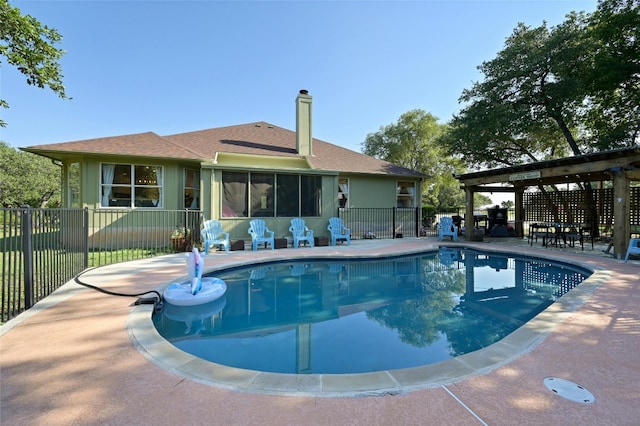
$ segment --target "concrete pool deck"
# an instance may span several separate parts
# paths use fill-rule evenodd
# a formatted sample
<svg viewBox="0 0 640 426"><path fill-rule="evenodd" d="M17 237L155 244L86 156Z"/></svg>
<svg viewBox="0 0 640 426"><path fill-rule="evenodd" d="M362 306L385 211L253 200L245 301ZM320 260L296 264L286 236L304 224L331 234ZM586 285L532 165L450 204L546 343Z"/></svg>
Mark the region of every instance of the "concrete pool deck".
<svg viewBox="0 0 640 426"><path fill-rule="evenodd" d="M562 259L598 270L598 281L571 291L538 318L529 340L505 343L487 356L471 355L451 373L444 368L419 375L417 371L385 377L391 386L359 382L365 377L339 378L333 389L329 383L336 377L310 384L303 379L292 390L292 384L279 385L276 379L266 389L259 376L243 377L244 370L231 371L230 382L211 383L221 378L205 376L212 367L182 359L145 332L144 324L149 322L151 306L131 307L135 298L113 297L69 283L29 311L0 327L0 423L4 425L107 424L301 424L310 425L463 424L637 424L640 413L640 292L640 262L636 260L626 264L602 253L601 248L580 250L542 248L539 244L529 247L525 240L495 239L488 242L463 245ZM343 255L347 256L384 255L436 248L439 242L434 238L408 239L390 240L358 240L347 246L218 253L206 257L207 268L294 256ZM132 293L155 289L184 274L184 255L173 255L93 269L82 276L83 281L114 291ZM548 390L542 381L548 377L566 379L581 385L592 393L596 401L587 405L566 399Z"/></svg>

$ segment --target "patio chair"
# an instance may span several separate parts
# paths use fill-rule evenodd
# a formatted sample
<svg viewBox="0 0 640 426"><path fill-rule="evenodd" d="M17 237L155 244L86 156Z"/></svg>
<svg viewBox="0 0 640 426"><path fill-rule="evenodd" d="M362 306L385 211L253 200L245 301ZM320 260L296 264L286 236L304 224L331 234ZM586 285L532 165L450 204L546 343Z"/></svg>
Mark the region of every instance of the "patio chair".
<svg viewBox="0 0 640 426"><path fill-rule="evenodd" d="M260 268L255 268L250 271L250 279L252 280L256 280L263 279L266 277L266 273L271 270L271 267L262 267Z"/></svg>
<svg viewBox="0 0 640 426"><path fill-rule="evenodd" d="M201 232L204 245L204 253L207 254L209 250L210 246L218 245L223 247L228 254L230 247L229 233L223 231L221 222L214 220L208 220L204 222Z"/></svg>
<svg viewBox="0 0 640 426"><path fill-rule="evenodd" d="M447 247L440 247L439 250L438 256L441 264L447 266L453 265L457 261L461 261L460 251L455 249L445 248Z"/></svg>
<svg viewBox="0 0 640 426"><path fill-rule="evenodd" d="M310 247L314 247L314 232L306 227L304 220L299 218L291 219L291 225L289 230L293 235L293 247L298 249L300 242L309 243Z"/></svg>
<svg viewBox="0 0 640 426"><path fill-rule="evenodd" d="M591 239L592 251L594 247L593 235L591 227L583 224L577 224L574 226L570 226L565 230L564 235L565 242L568 247L575 247L576 243L579 243L583 252L584 250L584 246L585 238Z"/></svg>
<svg viewBox="0 0 640 426"><path fill-rule="evenodd" d="M337 240L345 240L349 246L350 244L350 229L345 227L341 218L335 217L329 218L329 224L327 228L330 232L331 236L331 245L335 247Z"/></svg>
<svg viewBox="0 0 640 426"><path fill-rule="evenodd" d="M528 241L532 247L535 239L536 244L539 237L542 238L542 245L545 246L550 237L550 225L546 224L532 223L529 227Z"/></svg>
<svg viewBox="0 0 640 426"><path fill-rule="evenodd" d="M445 236L451 236L453 241L457 241L458 231L458 227L454 223L452 217L442 217L438 226L438 230L439 240L442 241Z"/></svg>
<svg viewBox="0 0 640 426"><path fill-rule="evenodd" d="M628 261L630 254L636 254L640 255L640 238L631 238L629 242L629 243L625 259L625 264Z"/></svg>
<svg viewBox="0 0 640 426"><path fill-rule="evenodd" d="M250 222L250 227L248 232L251 236L252 240L252 250L257 252L257 246L261 243L270 244L272 251L275 247L274 232L268 229L264 220L255 219Z"/></svg>
<svg viewBox="0 0 640 426"><path fill-rule="evenodd" d="M298 263L293 263L295 264L291 265L290 270L291 276L301 276L305 274L306 272L307 265L306 264Z"/></svg>
<svg viewBox="0 0 640 426"><path fill-rule="evenodd" d="M329 272L331 273L338 274L342 272L344 267L344 264L336 263L331 263L327 266L329 266Z"/></svg>

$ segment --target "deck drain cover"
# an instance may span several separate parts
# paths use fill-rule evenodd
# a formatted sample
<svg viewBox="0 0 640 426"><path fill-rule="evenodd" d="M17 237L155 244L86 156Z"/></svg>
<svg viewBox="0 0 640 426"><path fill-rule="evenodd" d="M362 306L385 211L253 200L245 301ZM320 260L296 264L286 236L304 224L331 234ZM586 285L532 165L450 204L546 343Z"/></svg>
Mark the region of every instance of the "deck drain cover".
<svg viewBox="0 0 640 426"><path fill-rule="evenodd" d="M551 377L546 377L544 381L545 386L550 390L560 396L575 402L586 404L590 404L596 401L592 393L583 387L573 382L563 379Z"/></svg>

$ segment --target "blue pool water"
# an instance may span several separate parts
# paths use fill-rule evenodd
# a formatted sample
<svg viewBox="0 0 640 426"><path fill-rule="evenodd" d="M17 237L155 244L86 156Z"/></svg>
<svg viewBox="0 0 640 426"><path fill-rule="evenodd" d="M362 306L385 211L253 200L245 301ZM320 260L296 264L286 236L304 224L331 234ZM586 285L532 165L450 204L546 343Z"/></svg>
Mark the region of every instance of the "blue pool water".
<svg viewBox="0 0 640 426"><path fill-rule="evenodd" d="M438 252L373 260L309 259L304 261L271 263L219 271L212 275L224 280L228 288L224 297L209 304L192 307L166 306L163 312L154 316L154 323L160 334L178 348L195 356L217 363L240 368L271 372L306 374L336 374L359 373L413 367L435 363L483 348L501 339L525 323L590 275L589 271L569 265L534 258L518 257L467 249L442 249Z"/></svg>

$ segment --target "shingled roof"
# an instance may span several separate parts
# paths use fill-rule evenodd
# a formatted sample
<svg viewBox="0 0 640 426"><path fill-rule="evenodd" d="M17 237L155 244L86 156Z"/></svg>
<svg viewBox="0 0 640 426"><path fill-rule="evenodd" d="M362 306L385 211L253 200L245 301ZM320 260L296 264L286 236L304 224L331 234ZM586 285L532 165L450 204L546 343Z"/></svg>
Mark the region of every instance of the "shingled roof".
<svg viewBox="0 0 640 426"><path fill-rule="evenodd" d="M299 157L296 146L296 136L295 132L264 122L251 123L210 129L164 136L151 132L45 145L30 146L22 150L56 159L61 159L71 154L116 155L165 159L180 159L204 162L213 160L218 153L229 153L291 157ZM306 159L315 169L331 171L421 177L425 177L421 173L314 138L313 143L313 155Z"/></svg>

